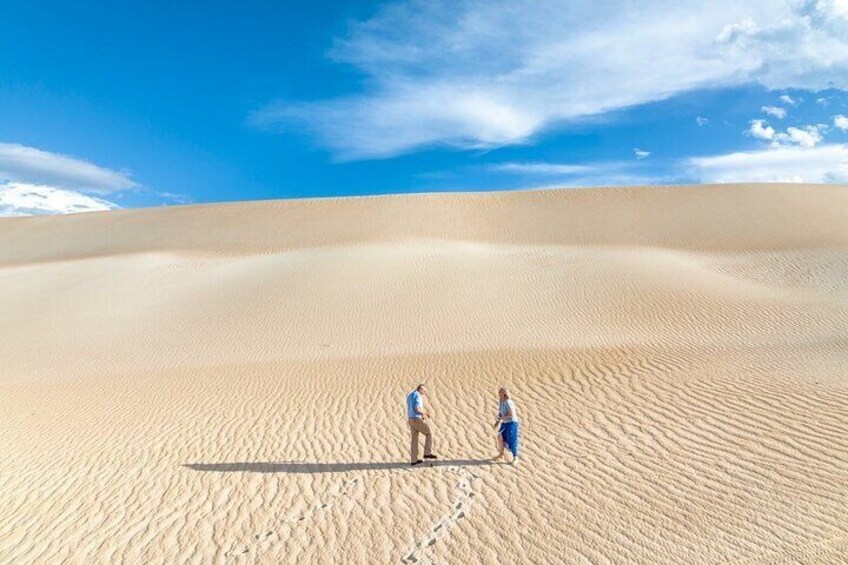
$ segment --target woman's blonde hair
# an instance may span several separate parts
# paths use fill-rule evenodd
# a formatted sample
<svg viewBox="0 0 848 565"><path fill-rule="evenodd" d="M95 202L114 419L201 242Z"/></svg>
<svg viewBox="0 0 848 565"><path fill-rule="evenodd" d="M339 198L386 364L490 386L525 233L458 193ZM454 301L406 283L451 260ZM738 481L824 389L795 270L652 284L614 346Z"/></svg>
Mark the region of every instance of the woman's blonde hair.
<svg viewBox="0 0 848 565"><path fill-rule="evenodd" d="M506 387L500 387L499 391L498 392L503 395L506 399L511 399L509 391Z"/></svg>

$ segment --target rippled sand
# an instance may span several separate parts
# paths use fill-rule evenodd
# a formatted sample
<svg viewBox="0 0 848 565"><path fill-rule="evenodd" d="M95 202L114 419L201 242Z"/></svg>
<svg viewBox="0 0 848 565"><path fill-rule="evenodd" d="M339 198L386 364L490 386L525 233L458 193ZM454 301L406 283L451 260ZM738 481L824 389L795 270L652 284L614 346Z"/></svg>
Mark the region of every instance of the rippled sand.
<svg viewBox="0 0 848 565"><path fill-rule="evenodd" d="M432 563L550 563L846 563L848 553L848 187L726 185L411 196L229 204L0 220L0 563ZM439 465L410 470L403 397L419 380L429 384ZM497 386L509 385L524 422L520 465L491 464Z"/></svg>

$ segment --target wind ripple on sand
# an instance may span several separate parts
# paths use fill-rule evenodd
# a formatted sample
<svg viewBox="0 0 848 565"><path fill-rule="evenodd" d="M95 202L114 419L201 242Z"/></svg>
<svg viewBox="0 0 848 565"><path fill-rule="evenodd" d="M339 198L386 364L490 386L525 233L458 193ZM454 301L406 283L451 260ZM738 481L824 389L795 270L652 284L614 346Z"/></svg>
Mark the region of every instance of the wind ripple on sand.
<svg viewBox="0 0 848 565"><path fill-rule="evenodd" d="M731 563L848 562L848 292L848 192L834 188L733 186L395 198L246 204L0 221L0 563L379 563L402 562ZM429 384L439 465L410 469L402 398L421 380ZM509 386L521 412L523 451L520 465L491 464L496 388Z"/></svg>

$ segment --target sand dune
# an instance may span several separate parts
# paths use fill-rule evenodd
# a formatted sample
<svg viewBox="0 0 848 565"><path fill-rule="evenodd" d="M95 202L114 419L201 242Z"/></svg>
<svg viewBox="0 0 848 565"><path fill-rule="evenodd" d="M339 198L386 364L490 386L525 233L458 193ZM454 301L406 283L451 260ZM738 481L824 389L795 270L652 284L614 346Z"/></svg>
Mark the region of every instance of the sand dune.
<svg viewBox="0 0 848 565"><path fill-rule="evenodd" d="M789 185L725 185L437 195L244 203L0 220L0 563L389 563L554 562L577 563L846 563L848 554L848 187ZM403 395L421 380L430 386L438 465L409 469ZM523 461L517 466L488 463L495 446L491 427L499 384L510 386L523 418Z"/></svg>

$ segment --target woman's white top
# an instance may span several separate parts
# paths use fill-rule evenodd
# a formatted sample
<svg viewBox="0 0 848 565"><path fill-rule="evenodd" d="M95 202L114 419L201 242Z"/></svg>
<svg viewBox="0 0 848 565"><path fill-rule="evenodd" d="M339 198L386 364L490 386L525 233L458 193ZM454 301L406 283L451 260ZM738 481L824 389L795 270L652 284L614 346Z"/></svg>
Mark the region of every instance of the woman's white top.
<svg viewBox="0 0 848 565"><path fill-rule="evenodd" d="M518 422L517 410L514 403L512 399L507 399L507 400L499 402L499 416L504 423L514 422ZM511 412L511 417L506 415Z"/></svg>

